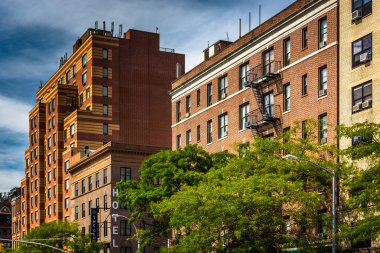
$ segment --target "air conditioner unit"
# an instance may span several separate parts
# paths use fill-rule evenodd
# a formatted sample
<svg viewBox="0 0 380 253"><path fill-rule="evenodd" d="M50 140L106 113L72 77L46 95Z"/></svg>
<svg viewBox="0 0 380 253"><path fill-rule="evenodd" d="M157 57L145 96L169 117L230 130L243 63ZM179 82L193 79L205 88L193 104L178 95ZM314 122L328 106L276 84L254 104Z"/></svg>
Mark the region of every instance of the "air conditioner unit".
<svg viewBox="0 0 380 253"><path fill-rule="evenodd" d="M319 93L319 97L321 97L327 95L327 91L325 88L324 90L320 90Z"/></svg>
<svg viewBox="0 0 380 253"><path fill-rule="evenodd" d="M186 117L190 117L190 112L187 112L186 115Z"/></svg>
<svg viewBox="0 0 380 253"><path fill-rule="evenodd" d="M352 12L352 21L354 21L358 20L362 18L362 12L359 10L354 10L356 11Z"/></svg>
<svg viewBox="0 0 380 253"><path fill-rule="evenodd" d="M221 95L221 99L225 99L227 96L227 94L226 93L222 93Z"/></svg>
<svg viewBox="0 0 380 253"><path fill-rule="evenodd" d="M371 55L369 52L365 52L365 53L360 54L360 61L361 63L370 61Z"/></svg>
<svg viewBox="0 0 380 253"><path fill-rule="evenodd" d="M319 48L322 48L326 46L327 45L327 41L321 41L319 44Z"/></svg>
<svg viewBox="0 0 380 253"><path fill-rule="evenodd" d="M249 81L244 81L243 84L243 89L245 87L249 87L251 82Z"/></svg>
<svg viewBox="0 0 380 253"><path fill-rule="evenodd" d="M326 143L327 141L327 137L324 137L320 139L321 144L322 143Z"/></svg>
<svg viewBox="0 0 380 253"><path fill-rule="evenodd" d="M245 124L245 128L250 128L251 124L248 120Z"/></svg>
<svg viewBox="0 0 380 253"><path fill-rule="evenodd" d="M353 112L356 112L360 110L360 105L362 104L357 104L353 106L352 109Z"/></svg>
<svg viewBox="0 0 380 253"><path fill-rule="evenodd" d="M366 108L370 107L372 102L372 100L368 100L362 103L362 107L363 109Z"/></svg>

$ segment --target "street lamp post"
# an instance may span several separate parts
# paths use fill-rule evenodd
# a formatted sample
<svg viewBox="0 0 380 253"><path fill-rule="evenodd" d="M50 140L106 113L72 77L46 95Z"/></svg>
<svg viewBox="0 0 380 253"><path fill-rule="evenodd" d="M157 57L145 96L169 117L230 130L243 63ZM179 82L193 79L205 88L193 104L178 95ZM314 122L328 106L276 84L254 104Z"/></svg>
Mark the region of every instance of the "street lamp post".
<svg viewBox="0 0 380 253"><path fill-rule="evenodd" d="M130 217L128 217L124 215L116 214L112 214L112 218L114 218L116 222L116 219L121 217L122 218L126 218L126 219L130 220ZM140 247L140 239L138 235L138 233L137 235L137 251L135 252L138 252ZM136 227L134 222L131 223L134 228L136 232L137 233L137 228L138 227Z"/></svg>
<svg viewBox="0 0 380 253"><path fill-rule="evenodd" d="M336 253L336 175L335 170L331 171L322 166L307 159L298 157L290 154L289 154L284 157L284 158L289 160L300 161L305 161L312 164L317 167L328 173L332 176L332 253Z"/></svg>

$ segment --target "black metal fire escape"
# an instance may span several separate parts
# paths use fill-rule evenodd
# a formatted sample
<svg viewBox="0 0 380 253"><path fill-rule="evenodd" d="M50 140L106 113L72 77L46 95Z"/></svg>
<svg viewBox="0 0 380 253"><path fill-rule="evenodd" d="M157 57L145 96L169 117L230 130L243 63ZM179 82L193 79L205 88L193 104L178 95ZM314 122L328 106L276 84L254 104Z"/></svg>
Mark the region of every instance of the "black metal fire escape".
<svg viewBox="0 0 380 253"><path fill-rule="evenodd" d="M263 88L276 83L277 93L282 93L282 85L281 62L277 61L271 61L264 64L259 65L254 68L249 72L248 79L245 83L245 87L249 87L252 89L253 95L257 103L258 108L248 113L246 116L247 119L245 127L251 129L253 134L261 136L264 131L270 128L274 128L277 133L278 131L277 127L281 125L282 114L280 106L272 104L265 104L264 99Z"/></svg>

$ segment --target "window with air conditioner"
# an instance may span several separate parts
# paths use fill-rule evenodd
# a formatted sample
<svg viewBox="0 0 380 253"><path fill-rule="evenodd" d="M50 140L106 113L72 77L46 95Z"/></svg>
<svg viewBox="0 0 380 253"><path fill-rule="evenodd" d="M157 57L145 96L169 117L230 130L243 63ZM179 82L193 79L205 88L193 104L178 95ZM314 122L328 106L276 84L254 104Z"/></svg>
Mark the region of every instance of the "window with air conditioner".
<svg viewBox="0 0 380 253"><path fill-rule="evenodd" d="M352 66L353 68L367 63L371 61L372 59L372 34L369 34L357 40L352 43Z"/></svg>
<svg viewBox="0 0 380 253"><path fill-rule="evenodd" d="M218 88L219 94L218 92L219 98L219 100L225 99L227 97L228 93L228 80L227 76L225 76L221 78L218 81L218 86L219 90Z"/></svg>
<svg viewBox="0 0 380 253"><path fill-rule="evenodd" d="M319 88L318 97L322 97L327 95L327 66L322 66L324 67L319 68Z"/></svg>
<svg viewBox="0 0 380 253"><path fill-rule="evenodd" d="M361 19L371 14L372 12L372 0L352 0L352 21L356 21Z"/></svg>
<svg viewBox="0 0 380 253"><path fill-rule="evenodd" d="M239 89L241 89L245 88L246 85L249 80L249 62L247 62L239 67Z"/></svg>
<svg viewBox="0 0 380 253"><path fill-rule="evenodd" d="M352 113L354 113L371 108L372 106L372 81L370 81L363 84L356 86L352 88Z"/></svg>
<svg viewBox="0 0 380 253"><path fill-rule="evenodd" d="M322 48L326 46L327 44L327 35L328 37L327 30L327 18L325 17L319 20L319 48Z"/></svg>

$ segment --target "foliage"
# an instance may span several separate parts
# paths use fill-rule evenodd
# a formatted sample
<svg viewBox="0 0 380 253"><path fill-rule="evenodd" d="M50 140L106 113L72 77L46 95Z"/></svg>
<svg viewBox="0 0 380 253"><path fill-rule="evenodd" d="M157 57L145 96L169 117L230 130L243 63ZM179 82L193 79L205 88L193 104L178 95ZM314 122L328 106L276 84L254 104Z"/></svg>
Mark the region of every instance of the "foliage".
<svg viewBox="0 0 380 253"><path fill-rule="evenodd" d="M353 244L359 244L366 241L379 239L380 233L380 189L379 191L380 182L380 124L364 122L348 127L341 126L340 131L341 137L351 139L355 137L358 141L353 145L342 151L342 154L353 161L353 170L350 178L343 184L350 195L345 203L345 209L342 218L343 223L341 236L346 239L350 240Z"/></svg>
<svg viewBox="0 0 380 253"><path fill-rule="evenodd" d="M286 138L285 144L281 139L272 140L257 138L253 144L243 144L238 147L238 156L226 152L210 154L199 147L191 145L176 151L164 151L150 157L143 164L140 170L141 181L134 181L118 183L119 201L132 212L131 221L139 221L143 223L154 223L138 231L143 247L150 244L157 235L165 236L172 231L176 232L172 252L279 252L282 247L305 247L311 252L316 243L324 239L313 236L316 228L320 223L320 211L330 208L327 199L331 190L331 176L309 163L287 161L282 158L283 154L288 153L315 161L331 169L340 169L334 162L312 155L326 154L329 159L337 153L335 147L321 146L309 140L314 137L311 124L309 138L296 138L300 135L296 127ZM284 217L291 217L291 230L285 230L286 224ZM153 185L158 177L161 181L161 185Z"/></svg>
<svg viewBox="0 0 380 253"><path fill-rule="evenodd" d="M75 252L88 253L99 252L102 245L101 243L97 243L91 242L89 236L82 234L78 229L75 223L62 222L58 223L54 222L45 223L36 228L31 230L25 237L23 240L28 241L36 242L46 244L61 249L72 251L75 249ZM21 243L19 249L15 252L22 253L26 252L39 253L52 252L56 253L58 251L54 249L39 245Z"/></svg>

